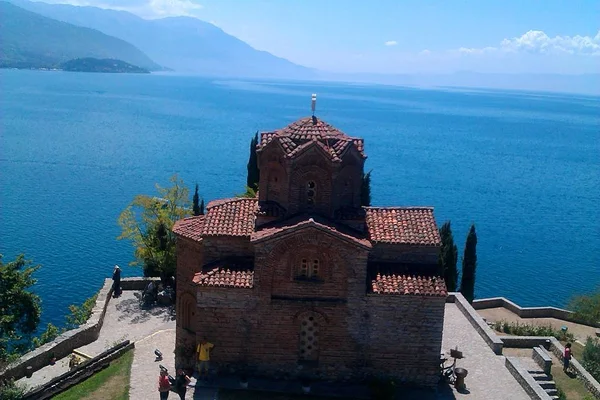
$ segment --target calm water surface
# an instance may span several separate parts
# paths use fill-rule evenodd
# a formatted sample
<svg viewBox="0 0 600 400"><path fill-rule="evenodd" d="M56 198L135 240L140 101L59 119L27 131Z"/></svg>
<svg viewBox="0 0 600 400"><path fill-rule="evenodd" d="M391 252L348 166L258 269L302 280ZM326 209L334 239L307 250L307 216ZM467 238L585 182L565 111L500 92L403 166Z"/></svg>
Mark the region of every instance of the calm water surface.
<svg viewBox="0 0 600 400"><path fill-rule="evenodd" d="M350 135L366 139L367 169L373 169L373 205L434 205L438 224L451 219L461 255L469 224L475 221L479 237L476 297L505 296L525 306L544 305L563 306L572 294L593 290L600 282L600 97L485 91L441 91L359 85L225 81L162 75L115 75L1 70L0 75L0 156L1 218L0 251L7 260L22 252L43 266L36 289L44 299L44 321L61 325L69 304L82 302L98 289L115 264L128 265L133 251L128 243L115 240L120 231L116 221L119 213L138 193L154 194L154 183L167 184L172 173L177 173L191 186L198 181L205 200L231 196L241 191L245 183L248 142L254 131L276 129L310 113L310 93L318 93L317 115ZM124 275L140 275L139 269L127 267Z"/></svg>

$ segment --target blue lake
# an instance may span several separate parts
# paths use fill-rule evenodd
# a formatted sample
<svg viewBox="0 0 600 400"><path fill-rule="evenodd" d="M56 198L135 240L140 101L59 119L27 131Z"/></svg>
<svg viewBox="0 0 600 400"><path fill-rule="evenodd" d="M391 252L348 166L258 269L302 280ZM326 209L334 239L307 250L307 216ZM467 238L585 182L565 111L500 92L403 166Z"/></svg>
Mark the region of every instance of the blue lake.
<svg viewBox="0 0 600 400"><path fill-rule="evenodd" d="M120 232L116 217L138 193L154 194L154 183L168 184L168 177L177 172L191 188L197 182L206 201L231 196L244 190L249 140L254 132L279 128L310 113L310 94L318 93L317 116L351 135L365 138L368 169L372 169L373 205L434 205L438 225L450 219L461 255L469 224L475 221L479 238L476 297L505 296L525 306L544 305L563 306L573 294L589 292L600 283L600 98L573 95L470 90L425 90L395 87L317 83L251 82L164 75L122 75L0 70L0 154L1 220L0 249L5 262L22 252L42 266L36 287L44 302L43 322L61 325L69 304L80 303L97 291L116 263L125 266L132 260L131 244L115 240ZM124 267L124 276L141 275L138 268Z"/></svg>

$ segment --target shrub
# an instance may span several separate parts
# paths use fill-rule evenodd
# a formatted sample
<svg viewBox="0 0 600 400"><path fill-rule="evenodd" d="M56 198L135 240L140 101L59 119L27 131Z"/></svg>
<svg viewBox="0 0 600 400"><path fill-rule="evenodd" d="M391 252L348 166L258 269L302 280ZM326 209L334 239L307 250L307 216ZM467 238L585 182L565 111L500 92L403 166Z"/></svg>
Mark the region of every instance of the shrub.
<svg viewBox="0 0 600 400"><path fill-rule="evenodd" d="M586 343L583 353L582 358L582 363L584 368L598 381L600 381L600 340L588 337Z"/></svg>
<svg viewBox="0 0 600 400"><path fill-rule="evenodd" d="M12 380L8 381L0 384L0 399L5 400L19 400L23 398L25 394L25 388L17 384Z"/></svg>
<svg viewBox="0 0 600 400"><path fill-rule="evenodd" d="M552 336L561 341L574 341L575 339L573 334L568 332L564 332L561 330L556 330L550 326L540 326L528 324L512 323L505 321L499 321L494 323L494 328L496 331L519 336Z"/></svg>

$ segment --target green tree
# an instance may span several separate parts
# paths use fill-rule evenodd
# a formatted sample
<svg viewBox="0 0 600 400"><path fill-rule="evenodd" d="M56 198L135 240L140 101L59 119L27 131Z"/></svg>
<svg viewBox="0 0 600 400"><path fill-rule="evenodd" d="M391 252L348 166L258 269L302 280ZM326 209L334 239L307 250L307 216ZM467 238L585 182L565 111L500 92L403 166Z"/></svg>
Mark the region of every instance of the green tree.
<svg viewBox="0 0 600 400"><path fill-rule="evenodd" d="M472 224L469 231L466 241L462 264L461 284L460 291L467 300L471 303L475 297L474 293L477 261L476 249L477 243L477 237L474 223Z"/></svg>
<svg viewBox="0 0 600 400"><path fill-rule="evenodd" d="M597 338L587 337L586 344L582 356L582 364L585 369L598 381L600 381L600 340L596 339Z"/></svg>
<svg viewBox="0 0 600 400"><path fill-rule="evenodd" d="M250 146L249 159L247 165L247 181L246 186L255 190L258 188L260 177L260 172L258 166L257 155L256 150L258 143L258 130L254 136L251 140Z"/></svg>
<svg viewBox="0 0 600 400"><path fill-rule="evenodd" d="M29 289L37 282L33 275L41 266L35 265L22 254L13 261L4 264L0 254L0 364L9 361L14 352L18 353L23 343L21 342L24 337L30 335L36 330L40 320L41 308L41 299Z"/></svg>
<svg viewBox="0 0 600 400"><path fill-rule="evenodd" d="M120 215L118 221L123 233L118 237L119 240L126 239L130 240L134 247L134 260L131 265L143 266L144 276L172 276L176 268L175 236L172 231L175 222L190 215L189 191L181 179L176 174L169 179L173 186L166 188L155 185L160 196L154 197L143 195L137 195L134 199Z"/></svg>
<svg viewBox="0 0 600 400"><path fill-rule="evenodd" d="M195 186L195 191L193 197L193 208L192 206L194 216L202 215L203 213L203 201L202 199L202 204L200 204L199 191L198 193L199 188L197 182Z"/></svg>
<svg viewBox="0 0 600 400"><path fill-rule="evenodd" d="M257 196L257 192L256 190L252 188L247 186L245 192L236 194L235 197L248 198L256 198Z"/></svg>
<svg viewBox="0 0 600 400"><path fill-rule="evenodd" d="M371 204L371 174L372 170L367 173L362 175L361 192L361 206L370 206Z"/></svg>
<svg viewBox="0 0 600 400"><path fill-rule="evenodd" d="M22 400L26 393L25 387L21 385L16 383L12 379L5 382L0 381L0 399L5 400Z"/></svg>
<svg viewBox="0 0 600 400"><path fill-rule="evenodd" d="M439 262L441 273L444 277L448 291L456 291L458 277L457 262L458 252L453 238L453 234L451 228L451 222L447 220L440 229L440 233L442 246L440 251Z"/></svg>
<svg viewBox="0 0 600 400"><path fill-rule="evenodd" d="M50 342L57 338L65 329L60 329L51 323L48 323L46 330L39 335L40 336L32 338L32 343L34 347L38 347Z"/></svg>
<svg viewBox="0 0 600 400"><path fill-rule="evenodd" d="M577 319L585 323L593 325L600 323L600 286L596 291L596 292L589 295L576 296L568 303L568 309L573 311Z"/></svg>

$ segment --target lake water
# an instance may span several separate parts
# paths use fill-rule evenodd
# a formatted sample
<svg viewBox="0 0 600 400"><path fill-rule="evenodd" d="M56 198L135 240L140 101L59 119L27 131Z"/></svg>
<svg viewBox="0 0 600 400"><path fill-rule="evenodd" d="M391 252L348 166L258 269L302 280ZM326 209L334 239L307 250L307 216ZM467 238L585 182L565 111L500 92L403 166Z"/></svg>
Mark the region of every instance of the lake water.
<svg viewBox="0 0 600 400"><path fill-rule="evenodd" d="M132 246L115 238L121 233L116 221L120 211L139 193L154 194L154 183L167 184L172 173L178 173L191 188L197 181L206 200L229 197L244 190L249 139L257 131L278 129L301 117L309 115L311 93L318 93L317 116L351 135L366 139L367 169L372 169L373 205L434 205L438 224L450 219L461 256L470 222L476 223L479 238L476 297L505 296L524 306L544 305L563 306L572 294L592 291L600 282L600 97L490 91L426 90L393 87L313 83L251 82L162 75L122 75L0 70L0 114L1 122L0 160L1 218L0 251L7 261L22 252L41 265L36 288L44 301L43 321L61 325L69 304L79 303L97 291L116 263L125 266L132 260ZM124 267L124 276L140 275L140 269Z"/></svg>

